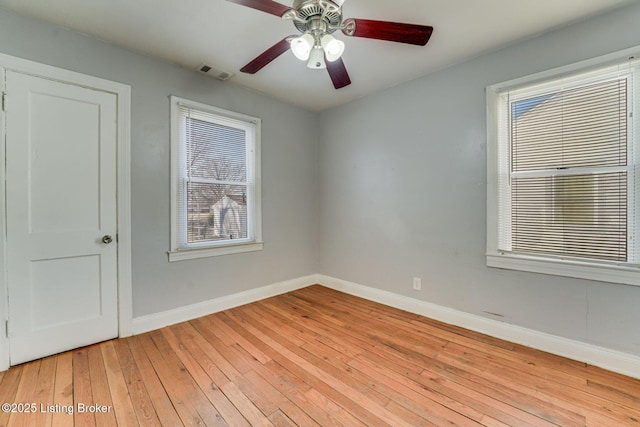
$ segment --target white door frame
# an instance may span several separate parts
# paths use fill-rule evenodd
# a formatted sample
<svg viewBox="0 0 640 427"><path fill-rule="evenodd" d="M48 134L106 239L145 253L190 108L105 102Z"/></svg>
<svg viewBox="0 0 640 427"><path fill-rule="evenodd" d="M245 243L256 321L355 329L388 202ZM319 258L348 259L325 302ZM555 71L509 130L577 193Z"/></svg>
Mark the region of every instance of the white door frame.
<svg viewBox="0 0 640 427"><path fill-rule="evenodd" d="M133 319L132 302L131 259L130 146L130 106L131 86L46 65L0 53L0 92L5 93L5 71L10 70L58 81L96 89L115 94L117 98L117 118L118 122L117 145L117 208L118 270L117 274L118 284L118 331L119 337L131 336ZM8 319L8 289L6 263L6 198L4 182L6 178L5 139L5 111L0 107L0 258L0 371L7 370L10 366L9 340L6 334L5 324ZM9 96L6 101L6 107L11 109L11 100Z"/></svg>

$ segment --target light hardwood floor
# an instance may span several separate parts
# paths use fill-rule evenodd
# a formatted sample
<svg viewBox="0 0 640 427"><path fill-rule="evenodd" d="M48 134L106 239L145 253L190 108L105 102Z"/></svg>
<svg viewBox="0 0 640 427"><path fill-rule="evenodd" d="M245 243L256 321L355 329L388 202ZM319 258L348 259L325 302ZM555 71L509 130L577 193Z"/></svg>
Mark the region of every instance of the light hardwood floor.
<svg viewBox="0 0 640 427"><path fill-rule="evenodd" d="M32 404L36 413L0 413L0 426L135 426L139 425L322 426L555 426L640 426L640 381L442 323L318 286L310 287L131 338L114 340L17 366L0 374L0 403ZM105 412L92 413L96 406Z"/></svg>

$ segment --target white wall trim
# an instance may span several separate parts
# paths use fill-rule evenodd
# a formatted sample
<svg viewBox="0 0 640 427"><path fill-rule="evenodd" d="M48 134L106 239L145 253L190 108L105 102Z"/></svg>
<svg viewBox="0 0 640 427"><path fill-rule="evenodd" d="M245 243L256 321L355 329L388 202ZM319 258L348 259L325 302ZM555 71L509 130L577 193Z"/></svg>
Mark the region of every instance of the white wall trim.
<svg viewBox="0 0 640 427"><path fill-rule="evenodd" d="M0 107L0 166L0 180L3 184L0 187L0 226L4 227L0 235L0 323L5 329L8 318L8 294L6 261L6 234L4 225L6 224L6 208L5 203L6 197L4 184L6 176L6 171L4 165L6 165L5 152L5 111ZM0 371L8 370L10 364L10 360L9 341L5 331L0 330ZM0 92L5 92L5 69L2 67L3 63L0 56Z"/></svg>
<svg viewBox="0 0 640 427"><path fill-rule="evenodd" d="M117 98L118 117L117 166L117 197L118 245L118 332L120 337L132 335L131 222L130 136L130 111L131 87L128 85L39 63L0 53L0 86L4 91L4 70L13 70L44 78L98 89L115 94ZM0 241L0 319L4 330L4 323L8 318L8 308L5 257L6 244L3 232ZM8 369L10 365L9 341L3 331L0 335L0 371ZM1 145L0 164L4 166L4 113L0 111L0 137ZM4 189L0 190L0 225L4 226L5 222ZM4 181L5 167L1 167L0 178Z"/></svg>
<svg viewBox="0 0 640 427"><path fill-rule="evenodd" d="M194 304L173 309L158 313L137 317L133 319L133 333L138 334L158 329L170 325L190 320L274 296L312 285L317 283L317 275L310 275L303 277L289 280L233 294Z"/></svg>
<svg viewBox="0 0 640 427"><path fill-rule="evenodd" d="M118 264L118 317L119 337L132 336L133 306L131 228L131 86L119 84L118 95L118 134L117 157L117 220Z"/></svg>
<svg viewBox="0 0 640 427"><path fill-rule="evenodd" d="M450 324L512 342L586 363L629 376L640 379L640 357L633 355L578 341L549 334L464 312L405 296L323 275L317 275L317 283L332 289L380 303Z"/></svg>

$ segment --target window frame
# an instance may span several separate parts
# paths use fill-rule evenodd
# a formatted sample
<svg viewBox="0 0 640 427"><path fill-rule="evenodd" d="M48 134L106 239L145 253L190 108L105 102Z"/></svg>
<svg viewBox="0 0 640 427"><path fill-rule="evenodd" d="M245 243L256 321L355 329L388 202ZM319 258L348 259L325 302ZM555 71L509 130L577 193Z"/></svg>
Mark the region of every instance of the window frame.
<svg viewBox="0 0 640 427"><path fill-rule="evenodd" d="M261 207L261 119L175 96L170 96L171 126L171 224L170 249L168 253L170 262L263 250L262 232ZM208 242L186 243L186 228L182 227L178 218L179 210L186 209L186 200L180 200L180 181L187 179L183 175L185 171L184 164L186 153L186 144L181 133L181 122L183 115L180 107L184 107L215 116L225 125L247 130L247 136L248 153L254 153L247 156L247 209L248 237L241 239L232 239Z"/></svg>
<svg viewBox="0 0 640 427"><path fill-rule="evenodd" d="M633 74L634 84L629 95L633 100L632 116L628 118L630 130L629 147L633 149L629 153L628 161L635 170L635 182L628 182L627 203L635 205L635 217L628 219L628 244L638 257L640 254L640 200L636 200L634 190L640 190L640 65L640 45L633 48L501 83L486 87L487 137L487 235L486 262L488 267L530 272L640 286L640 265L629 262L609 261L600 261L570 257L539 255L516 253L500 249L505 241L511 241L510 211L500 208L500 197L511 199L510 191L501 193L500 180L510 176L511 172L508 162L500 160L504 157L504 150L509 149L510 143L505 147L499 142L508 136L499 133L504 127L504 116L500 116L502 94L506 91L561 79L570 79L576 75L583 75L598 69L625 63L631 60L636 62Z"/></svg>

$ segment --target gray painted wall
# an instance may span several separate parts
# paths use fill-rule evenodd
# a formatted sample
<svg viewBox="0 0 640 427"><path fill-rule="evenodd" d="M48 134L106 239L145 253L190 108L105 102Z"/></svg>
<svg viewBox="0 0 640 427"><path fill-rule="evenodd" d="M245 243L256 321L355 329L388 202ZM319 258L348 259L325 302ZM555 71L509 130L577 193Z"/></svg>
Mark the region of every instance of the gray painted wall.
<svg viewBox="0 0 640 427"><path fill-rule="evenodd" d="M629 286L486 268L484 255L486 244L486 157L485 86L634 46L640 45L640 5L636 5L523 42L320 114L319 162L320 166L319 221L320 273L545 332L640 355L640 287ZM414 275L423 279L423 291L411 290Z"/></svg>
<svg viewBox="0 0 640 427"><path fill-rule="evenodd" d="M317 272L317 141L314 130L317 122L316 115L226 83L54 26L18 15L0 7L0 52L27 59L131 85L132 89L132 245L134 317L163 311ZM170 138L169 127L169 95L174 95L262 118L263 235L264 251L171 263L167 261L170 234L169 165Z"/></svg>

